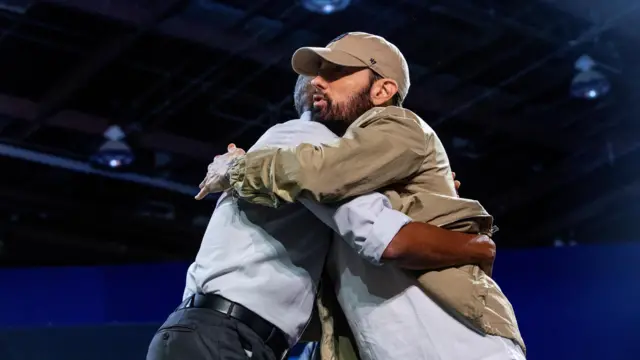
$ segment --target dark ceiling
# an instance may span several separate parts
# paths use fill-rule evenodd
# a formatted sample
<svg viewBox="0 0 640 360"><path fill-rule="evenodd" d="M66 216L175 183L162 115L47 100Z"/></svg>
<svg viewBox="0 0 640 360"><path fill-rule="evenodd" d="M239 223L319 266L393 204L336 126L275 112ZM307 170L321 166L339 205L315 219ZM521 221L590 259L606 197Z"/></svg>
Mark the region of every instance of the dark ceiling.
<svg viewBox="0 0 640 360"><path fill-rule="evenodd" d="M106 263L192 258L215 202L192 200L209 161L231 141L246 149L273 123L295 118L291 96L296 76L290 69L290 55L301 45L321 46L345 31L363 31L380 34L398 45L410 63L412 86L405 105L434 127L446 146L453 166L463 184L462 196L479 199L495 217L501 229L496 238L499 247L548 246L559 240L568 243L627 241L640 238L634 223L640 216L639 131L640 27L640 4L632 1L613 2L606 12L586 11L579 5L556 8L553 1L515 0L358 0L342 13L326 16L308 13L294 1L63 0L59 1L0 0L0 141L0 264L11 265ZM113 123L122 126L139 159L130 174L92 171L86 161L103 141L102 133ZM593 101L571 99L568 94L575 60L584 53L591 55L612 83L611 94Z"/></svg>

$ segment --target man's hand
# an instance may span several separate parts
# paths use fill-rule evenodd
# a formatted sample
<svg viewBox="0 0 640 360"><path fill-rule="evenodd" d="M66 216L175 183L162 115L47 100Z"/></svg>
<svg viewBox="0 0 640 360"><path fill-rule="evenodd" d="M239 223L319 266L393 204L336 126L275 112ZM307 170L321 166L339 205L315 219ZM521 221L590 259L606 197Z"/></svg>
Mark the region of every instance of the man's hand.
<svg viewBox="0 0 640 360"><path fill-rule="evenodd" d="M235 159L245 154L244 149L237 148L233 143L228 145L228 152L225 154L216 156L213 161L208 167L207 175L203 181L199 184L200 192L195 197L196 200L200 200L207 196L210 193L215 193L227 190L230 186L226 175L230 167Z"/></svg>
<svg viewBox="0 0 640 360"><path fill-rule="evenodd" d="M483 272L490 277L492 276L492 271L496 253L496 248L495 244L492 239L487 236L483 236L474 239L475 245L484 254L478 256L478 265ZM459 196L459 189L461 185L460 181L456 180L456 173L452 171L452 177L454 181L455 190L457 195Z"/></svg>
<svg viewBox="0 0 640 360"><path fill-rule="evenodd" d="M382 254L382 259L394 261L399 267L411 270L431 270L454 266L477 265L490 277L496 252L496 245L487 235L476 235L446 230L433 225L417 222L411 222L400 229Z"/></svg>
<svg viewBox="0 0 640 360"><path fill-rule="evenodd" d="M475 245L478 249L478 250L482 255L478 255L478 265L480 268L487 276L492 277L492 272L496 254L496 246L492 239L485 235L481 235L475 239L476 245Z"/></svg>
<svg viewBox="0 0 640 360"><path fill-rule="evenodd" d="M454 181L454 183L456 194L460 195L458 193L458 192L461 185L461 182L457 180L456 179L456 173L454 172L452 172L452 177Z"/></svg>

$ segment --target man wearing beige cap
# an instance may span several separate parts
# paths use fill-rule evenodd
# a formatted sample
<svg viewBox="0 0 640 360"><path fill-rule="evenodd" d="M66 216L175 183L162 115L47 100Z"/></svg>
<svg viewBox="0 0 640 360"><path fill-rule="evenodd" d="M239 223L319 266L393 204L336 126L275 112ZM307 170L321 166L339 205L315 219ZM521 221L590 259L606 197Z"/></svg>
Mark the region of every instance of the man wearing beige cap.
<svg viewBox="0 0 640 360"><path fill-rule="evenodd" d="M238 196L248 201L277 208L283 204L312 199L320 203L338 202L351 197L379 190L388 197L394 209L404 212L415 221L421 221L459 232L491 234L492 218L477 201L456 197L446 152L433 130L411 111L399 107L408 93L409 75L405 59L396 47L380 37L364 33L349 33L336 39L324 48L302 48L295 53L292 60L293 69L300 74L313 77L313 120L325 124L343 138L327 139L324 145L302 144L295 147L271 148L234 156L226 168L209 173L202 187L205 193L231 189ZM339 241L334 241L328 264L339 302L354 333L362 358L370 359L524 359L524 346L511 305L494 281L476 264L418 273L412 276L392 265L376 266L364 262ZM389 244L383 251L388 259L405 268L424 269L424 263L402 248ZM323 337L321 357L329 359L337 352L336 342ZM329 316L325 316L324 332L331 333Z"/></svg>

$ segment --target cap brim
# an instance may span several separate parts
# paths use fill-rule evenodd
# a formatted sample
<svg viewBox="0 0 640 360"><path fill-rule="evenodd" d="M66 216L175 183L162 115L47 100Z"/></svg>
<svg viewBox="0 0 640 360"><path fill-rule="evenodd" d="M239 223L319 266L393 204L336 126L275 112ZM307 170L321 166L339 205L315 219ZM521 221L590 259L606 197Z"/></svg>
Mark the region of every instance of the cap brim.
<svg viewBox="0 0 640 360"><path fill-rule="evenodd" d="M310 76L316 76L321 65L323 59L331 63L338 65L350 67L367 67L367 64L355 57L343 51L326 48L310 47L304 47L297 50L292 57L292 67L295 72L301 75Z"/></svg>

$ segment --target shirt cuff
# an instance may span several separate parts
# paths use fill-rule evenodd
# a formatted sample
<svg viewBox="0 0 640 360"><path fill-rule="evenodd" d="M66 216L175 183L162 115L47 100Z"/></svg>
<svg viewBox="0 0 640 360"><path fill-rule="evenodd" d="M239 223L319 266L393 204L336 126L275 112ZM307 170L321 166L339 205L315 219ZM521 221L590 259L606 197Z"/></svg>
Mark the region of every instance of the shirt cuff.
<svg viewBox="0 0 640 360"><path fill-rule="evenodd" d="M228 179L231 189L241 198L248 202L255 204L276 208L280 206L281 202L277 196L268 192L259 192L256 186L251 182L251 178L246 175L251 173L252 171L259 173L255 167L251 168L250 154L246 154L235 159L227 172Z"/></svg>
<svg viewBox="0 0 640 360"><path fill-rule="evenodd" d="M245 168L246 154L233 160L232 164L227 171L228 180L231 187L232 188L237 191L242 189L243 184L245 179Z"/></svg>
<svg viewBox="0 0 640 360"><path fill-rule="evenodd" d="M382 255L384 251L395 236L402 227L412 221L412 219L401 212L385 207L381 211L373 225L371 233L363 245L362 251L364 256L369 259L370 259L373 264L382 264Z"/></svg>

